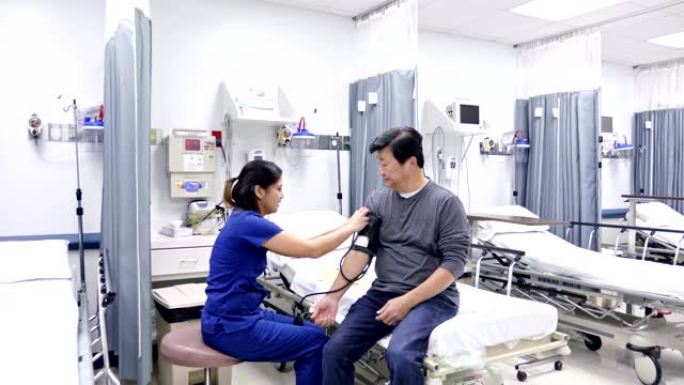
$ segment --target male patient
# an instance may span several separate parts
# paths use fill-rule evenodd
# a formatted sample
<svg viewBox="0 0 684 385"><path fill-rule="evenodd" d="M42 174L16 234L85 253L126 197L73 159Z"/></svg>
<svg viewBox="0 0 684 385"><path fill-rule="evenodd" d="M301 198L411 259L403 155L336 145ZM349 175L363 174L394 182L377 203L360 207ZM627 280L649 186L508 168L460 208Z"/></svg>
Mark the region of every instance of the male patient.
<svg viewBox="0 0 684 385"><path fill-rule="evenodd" d="M469 236L466 216L462 203L452 192L428 180L423 173L424 158L422 150L422 136L413 128L403 127L388 130L373 141L369 149L371 153L378 153L381 175L387 187L378 188L369 197L366 204L373 214L382 220L375 268L377 277L369 291L352 305L345 319L323 348L323 384L328 385L354 385L354 363L379 340L391 333L392 338L386 353L386 361L390 370L391 385L423 384L422 362L426 354L430 334L436 326L456 315L458 306L458 293L454 282L464 272ZM339 302L344 290L324 296L316 305L313 314L314 321L323 327L334 324ZM354 277L362 271L368 257L362 251L352 251L346 259L343 268L346 277ZM330 290L342 287L347 283L340 273Z"/></svg>

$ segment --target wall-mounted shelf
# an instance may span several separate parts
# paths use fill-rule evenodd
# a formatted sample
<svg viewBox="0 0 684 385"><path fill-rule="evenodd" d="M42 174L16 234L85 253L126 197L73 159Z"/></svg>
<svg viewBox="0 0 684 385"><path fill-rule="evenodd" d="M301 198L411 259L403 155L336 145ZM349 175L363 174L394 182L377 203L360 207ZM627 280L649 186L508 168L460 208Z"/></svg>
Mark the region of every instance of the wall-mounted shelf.
<svg viewBox="0 0 684 385"><path fill-rule="evenodd" d="M241 95L235 90L228 89L226 82L222 82L220 86L224 97L224 113L231 121L238 122L242 122L270 126L279 126L285 124L296 124L300 117L296 112L287 96L280 87L276 87L272 90L274 99L272 104L261 106L251 106L241 101L245 96Z"/></svg>
<svg viewBox="0 0 684 385"><path fill-rule="evenodd" d="M441 128L447 134L452 133L461 136L470 136L489 135L488 131L477 127L470 127L473 125L466 125L458 124L447 116L444 110L439 108L435 103L430 100L426 100L423 108L421 126L421 130L425 135L432 135L437 128Z"/></svg>
<svg viewBox="0 0 684 385"><path fill-rule="evenodd" d="M332 135L316 135L312 140L297 140L291 141L286 145L280 148L303 150L325 150L336 151L338 144L340 147L340 151L350 151L351 147L351 141L350 136L339 136L339 137Z"/></svg>
<svg viewBox="0 0 684 385"><path fill-rule="evenodd" d="M630 147L611 148L601 153L602 158L613 159L632 159L634 155L634 146L628 146Z"/></svg>
<svg viewBox="0 0 684 385"><path fill-rule="evenodd" d="M70 124L48 123L47 125L46 140L53 142L74 142L76 139L76 132L74 124ZM88 125L79 127L78 134L79 142L92 142L99 143L103 142L104 136L104 126L92 126Z"/></svg>

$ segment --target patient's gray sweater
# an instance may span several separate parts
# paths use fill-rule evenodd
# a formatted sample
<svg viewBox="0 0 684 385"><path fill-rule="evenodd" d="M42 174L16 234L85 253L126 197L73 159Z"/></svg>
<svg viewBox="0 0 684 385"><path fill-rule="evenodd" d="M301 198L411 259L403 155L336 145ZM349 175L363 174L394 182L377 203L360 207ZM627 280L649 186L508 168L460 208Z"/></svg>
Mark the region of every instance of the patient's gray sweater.
<svg viewBox="0 0 684 385"><path fill-rule="evenodd" d="M469 242L469 235L467 219L462 203L452 192L432 182L428 182L417 194L408 198L403 198L395 191L386 187L375 190L368 199L366 205L374 214L382 219L380 234L380 246L377 254L376 267L377 278L371 286L375 289L388 292L406 293L424 282L438 267L442 267L452 273L456 279L463 274ZM455 304L459 303L458 293L454 284L441 294L448 296Z"/></svg>

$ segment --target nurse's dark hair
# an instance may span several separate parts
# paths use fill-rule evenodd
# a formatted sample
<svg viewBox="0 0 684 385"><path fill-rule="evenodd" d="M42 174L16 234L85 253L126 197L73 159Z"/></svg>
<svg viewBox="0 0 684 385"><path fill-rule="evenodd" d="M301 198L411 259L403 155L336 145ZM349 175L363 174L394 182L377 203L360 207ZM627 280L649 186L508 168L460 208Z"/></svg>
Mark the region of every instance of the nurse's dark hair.
<svg viewBox="0 0 684 385"><path fill-rule="evenodd" d="M264 160L254 160L247 163L242 169L238 176L227 180L224 189L224 202L231 206L246 210L259 211L255 189L257 185L265 189L277 182L281 179L282 173L281 168L272 162Z"/></svg>
<svg viewBox="0 0 684 385"><path fill-rule="evenodd" d="M415 156L418 168L423 168L424 162L424 157L422 147L422 135L412 127L405 126L390 129L384 132L373 140L369 147L370 154L381 150L389 146L394 157L402 166L410 157Z"/></svg>

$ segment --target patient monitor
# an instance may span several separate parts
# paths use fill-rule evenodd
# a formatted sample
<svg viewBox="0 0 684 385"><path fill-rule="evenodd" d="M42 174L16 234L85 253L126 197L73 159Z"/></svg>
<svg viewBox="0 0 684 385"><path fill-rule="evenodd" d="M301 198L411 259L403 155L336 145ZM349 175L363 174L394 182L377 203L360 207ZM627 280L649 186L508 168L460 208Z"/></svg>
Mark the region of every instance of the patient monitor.
<svg viewBox="0 0 684 385"><path fill-rule="evenodd" d="M216 167L215 160L216 140L208 131L181 130L174 130L167 140L167 160L170 179L170 192L172 198L188 198L211 197L213 193L213 180Z"/></svg>

